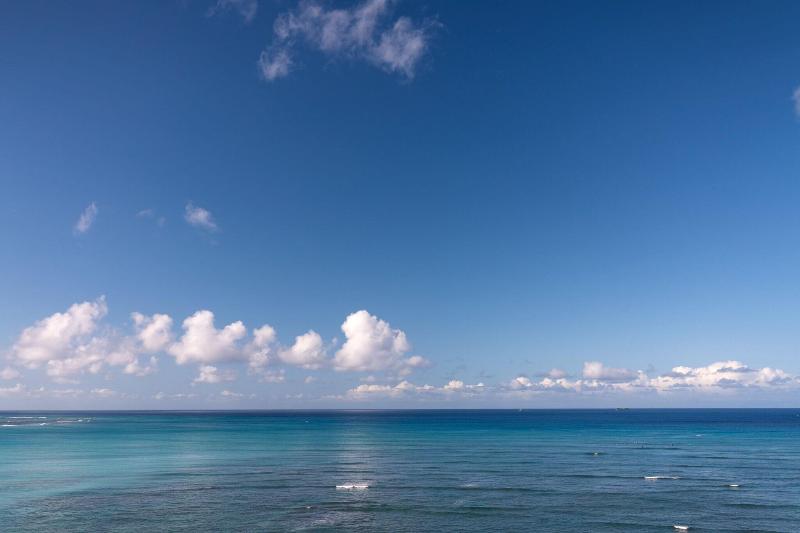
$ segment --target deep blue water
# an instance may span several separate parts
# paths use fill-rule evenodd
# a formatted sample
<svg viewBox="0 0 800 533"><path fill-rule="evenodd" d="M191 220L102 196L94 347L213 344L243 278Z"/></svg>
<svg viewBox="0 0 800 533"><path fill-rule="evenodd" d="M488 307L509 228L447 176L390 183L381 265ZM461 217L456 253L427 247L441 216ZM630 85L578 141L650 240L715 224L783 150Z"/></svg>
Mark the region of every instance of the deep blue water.
<svg viewBox="0 0 800 533"><path fill-rule="evenodd" d="M399 531L674 531L673 525L688 525L691 531L800 531L800 410L624 410L229 412L142 412L0 413L0 531L288 531L311 530ZM369 486L348 489L341 485Z"/></svg>

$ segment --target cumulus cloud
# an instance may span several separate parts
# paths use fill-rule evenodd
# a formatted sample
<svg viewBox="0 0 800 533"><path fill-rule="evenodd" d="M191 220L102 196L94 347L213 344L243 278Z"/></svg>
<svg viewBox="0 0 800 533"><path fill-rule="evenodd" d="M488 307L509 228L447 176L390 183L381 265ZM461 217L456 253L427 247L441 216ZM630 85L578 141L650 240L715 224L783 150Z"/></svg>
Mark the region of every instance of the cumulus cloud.
<svg viewBox="0 0 800 533"><path fill-rule="evenodd" d="M607 367L597 361L585 362L581 379L556 378L548 377L535 381L523 375L518 376L505 386L511 391L525 391L534 393L551 392L595 393L602 392L641 392L664 393L673 391L717 392L734 389L777 389L800 388L800 379L781 370L768 367L752 368L739 361L730 360L716 362L700 367L676 366L669 372L651 377L647 372Z"/></svg>
<svg viewBox="0 0 800 533"><path fill-rule="evenodd" d="M428 361L420 356L404 357L412 349L403 330L391 328L390 324L369 313L364 309L348 315L341 328L347 340L335 355L333 362L334 368L341 371L370 371L395 370L404 375L410 369L428 365Z"/></svg>
<svg viewBox="0 0 800 533"><path fill-rule="evenodd" d="M453 391L462 390L466 387L463 381L457 380L451 380L444 386L444 390L449 390Z"/></svg>
<svg viewBox="0 0 800 533"><path fill-rule="evenodd" d="M707 390L739 388L780 388L800 385L800 381L796 376L792 376L782 370L765 367L757 369L750 367L739 361L729 360L712 363L703 367L695 367L679 366L675 367L668 373L653 378L648 381L648 385L656 390L661 391L690 389L699 390Z"/></svg>
<svg viewBox="0 0 800 533"><path fill-rule="evenodd" d="M72 376L82 373L98 374L102 370L108 351L108 340L104 337L92 337L85 342L75 346L71 351L58 354L58 357L48 360L46 364L46 372L49 377L58 382L66 383L76 381Z"/></svg>
<svg viewBox="0 0 800 533"><path fill-rule="evenodd" d="M74 226L73 230L76 235L85 233L90 229L94 222L98 213L98 209L95 203L93 201L81 214Z"/></svg>
<svg viewBox="0 0 800 533"><path fill-rule="evenodd" d="M613 382L623 382L632 380L638 376L637 372L628 369L620 368L612 368L604 366L603 363L596 361L584 362L582 374L585 379L599 380ZM564 376L550 376L558 379Z"/></svg>
<svg viewBox="0 0 800 533"><path fill-rule="evenodd" d="M145 376L157 371L159 354L170 354L179 365L197 364L198 374L193 383L221 383L235 379L235 371L218 367L219 363L244 363L249 373L266 383L278 383L286 381L286 371L279 365L291 365L309 369L330 368L340 371L377 372L362 379L365 383L348 391L342 398L364 398L381 394L390 397L420 394L429 397L452 398L491 394L509 397L527 397L540 394L559 393L579 394L626 393L666 394L686 392L707 393L731 393L738 390L800 391L800 378L780 369L769 367L754 368L736 360L718 361L705 366L675 366L668 372L658 374L607 365L599 361L584 362L579 378L573 378L565 370L553 369L534 378L522 374L497 386L471 385L455 378L441 386L417 385L403 378L413 369L426 366L430 363L421 356L408 356L411 348L404 332L364 310L350 314L340 326L346 339L332 359L328 357L328 349L321 336L312 330L296 337L290 346L282 346L273 327L267 324L255 329L249 339L244 324L237 320L218 330L210 310L199 310L183 320L181 337L174 339L172 318L165 314L131 313L132 331L125 335L102 323L109 310L104 297L95 300L75 303L63 312L56 312L23 329L8 353L10 365L0 370L0 380L11 381L20 377L19 369L42 369L54 382L73 383L83 374L99 374L115 368L128 375ZM21 394L55 397L55 390L26 389L8 386L3 389L6 395ZM303 382L310 385L315 379L309 375ZM381 378L395 384L379 384ZM94 391L80 393L98 395Z"/></svg>
<svg viewBox="0 0 800 533"><path fill-rule="evenodd" d="M236 378L236 374L231 370L222 370L222 371L215 366L211 365L203 365L199 367L199 376L193 380L193 383L200 383L213 384L225 381L234 381Z"/></svg>
<svg viewBox="0 0 800 533"><path fill-rule="evenodd" d="M21 364L29 368L36 368L52 360L66 359L74 355L85 354L91 350L89 336L98 329L98 322L107 314L107 307L104 296L94 301L73 304L65 313L57 312L44 319L38 321L33 325L24 329L12 348L12 356Z"/></svg>
<svg viewBox="0 0 800 533"><path fill-rule="evenodd" d="M163 314L155 314L151 316L147 316L135 311L130 315L136 330L136 335L145 351L150 352L159 352L165 349L172 340L172 330L173 320L169 315Z"/></svg>
<svg viewBox="0 0 800 533"><path fill-rule="evenodd" d="M152 356L147 364L142 364L139 357L143 352L154 351L142 346L137 338L122 336L112 328L102 326L101 322L108 310L104 297L96 300L73 304L64 312L55 313L24 329L11 349L11 358L24 367L34 369L44 367L48 376L56 382L74 382L77 375L85 373L98 374L106 366L122 366L124 373L141 376L147 375L155 371L157 360ZM150 329L145 336L149 347L153 347L154 322L163 325L165 315L155 315L149 318L142 317L143 323L149 325Z"/></svg>
<svg viewBox="0 0 800 533"><path fill-rule="evenodd" d="M395 385L381 384L362 384L348 391L342 398L359 400L377 396L392 397L408 397L418 395L435 398L436 397L445 398L455 396L460 397L466 397L478 395L488 390L483 383L473 384L466 384L460 380L452 380L440 387L429 385L416 385L404 379Z"/></svg>
<svg viewBox="0 0 800 533"><path fill-rule="evenodd" d="M431 391L436 388L429 385L417 386L407 381L402 381L395 385L373 384L362 384L348 391L346 396L352 398L362 398L371 395L399 396L413 392L426 392Z"/></svg>
<svg viewBox="0 0 800 533"><path fill-rule="evenodd" d="M191 225L205 230L213 232L218 230L218 227L211 212L201 207L195 205L190 201L185 207L184 219Z"/></svg>
<svg viewBox="0 0 800 533"><path fill-rule="evenodd" d="M314 369L319 368L325 364L326 353L323 341L320 335L312 330L310 330L306 333L296 337L292 346L279 350L279 357L284 363L310 369Z"/></svg>
<svg viewBox="0 0 800 533"><path fill-rule="evenodd" d="M209 8L206 14L209 18L225 11L235 11L241 16L246 24L249 24L256 16L258 8L258 0L218 0L215 5Z"/></svg>
<svg viewBox="0 0 800 533"><path fill-rule="evenodd" d="M217 329L214 314L209 310L199 310L182 321L182 333L176 337L173 331L173 318L160 312L149 315L138 312L131 313L132 333L125 334L101 323L109 310L102 296L96 300L73 304L64 312L54 313L22 331L10 352L12 363L30 369L45 368L48 377L60 382L74 382L80 374L98 374L106 368L119 367L125 374L145 376L158 370L158 354L171 355L177 364L213 365L225 362L246 362L248 373L257 375L262 382L282 382L285 373L272 367L281 364L313 369L332 366L341 371L388 371L395 377L404 377L413 370L430 365L428 360L418 355L408 356L410 346L404 333L365 311L359 311L348 316L342 325L346 341L333 359L328 358L328 347L319 334L312 330L296 337L290 346L281 345L274 327L266 324L254 330L248 340L247 327L239 320ZM9 367L0 378L14 379L16 371ZM214 377L200 377L197 382L207 382Z"/></svg>
<svg viewBox="0 0 800 533"><path fill-rule="evenodd" d="M394 2L390 0L368 0L348 8L329 8L318 2L305 0L300 2L297 8L279 15L274 24L273 41L270 47L263 51L259 60L259 68L264 79L271 81L288 75L294 66L293 56L298 46L302 45L322 53L332 59L362 60L390 73L395 73L409 80L414 77L417 67L429 48L436 22L429 19L417 23L406 17L391 18L390 13Z"/></svg>
<svg viewBox="0 0 800 533"><path fill-rule="evenodd" d="M349 390L338 399L361 400L375 397L432 399L493 397L526 398L549 394L591 395L606 394L663 394L691 392L701 394L724 394L746 389L759 391L800 390L800 377L792 375L782 370L769 367L752 368L739 361L718 361L706 366L697 367L677 366L669 372L651 376L645 372L608 367L596 361L586 362L581 378L570 379L564 371L553 372L546 376L534 379L524 375L519 375L508 382L497 386L487 386L482 383L472 385L456 378L441 386L417 385L405 380L393 385L389 384L365 383Z"/></svg>
<svg viewBox="0 0 800 533"><path fill-rule="evenodd" d="M195 313L183 321L183 326L184 333L180 339L169 347L168 352L175 357L176 362L181 365L192 362L206 364L233 360L242 358L242 354L237 343L246 336L246 329L241 321L236 321L219 330L214 326L214 314L208 310L202 310Z"/></svg>
<svg viewBox="0 0 800 533"><path fill-rule="evenodd" d="M253 330L253 339L246 349L249 362L250 371L258 373L263 371L264 368L273 362L275 349L277 342L277 334L274 328L268 324Z"/></svg>
<svg viewBox="0 0 800 533"><path fill-rule="evenodd" d="M133 357L129 357L116 364L112 359L109 359L109 363L113 366L124 366L123 371L126 374L142 377L155 373L158 366L158 359L154 356L149 358L148 364L143 364L139 358L134 356Z"/></svg>

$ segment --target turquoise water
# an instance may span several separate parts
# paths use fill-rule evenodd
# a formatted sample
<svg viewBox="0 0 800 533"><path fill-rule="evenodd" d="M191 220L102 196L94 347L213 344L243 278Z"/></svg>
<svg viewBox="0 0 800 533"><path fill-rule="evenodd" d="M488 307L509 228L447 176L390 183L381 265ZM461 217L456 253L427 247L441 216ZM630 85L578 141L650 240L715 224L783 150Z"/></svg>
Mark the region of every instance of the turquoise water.
<svg viewBox="0 0 800 533"><path fill-rule="evenodd" d="M674 525L688 525L691 531L800 531L800 410L633 410L417 411L113 413L22 413L0 412L0 531L291 531L314 530L396 531L674 531Z"/></svg>

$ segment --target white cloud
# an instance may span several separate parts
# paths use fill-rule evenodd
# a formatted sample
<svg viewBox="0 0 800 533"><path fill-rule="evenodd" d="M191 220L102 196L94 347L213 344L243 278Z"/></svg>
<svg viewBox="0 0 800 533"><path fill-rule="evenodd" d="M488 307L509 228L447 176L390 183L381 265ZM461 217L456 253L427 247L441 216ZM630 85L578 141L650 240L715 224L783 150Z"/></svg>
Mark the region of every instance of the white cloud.
<svg viewBox="0 0 800 533"><path fill-rule="evenodd" d="M239 393L232 391L225 389L227 390L224 390L220 393L223 398L232 399L240 399L244 397L245 395L241 393Z"/></svg>
<svg viewBox="0 0 800 533"><path fill-rule="evenodd" d="M140 352L143 350L134 337L127 337L120 340L107 338L105 339L99 338L94 341L102 343L102 347L98 351L105 354L105 361L111 366L122 366L125 374L140 376L146 376L155 372L157 368L158 359L152 355L149 360L149 364L143 365L139 358Z"/></svg>
<svg viewBox="0 0 800 533"><path fill-rule="evenodd" d="M158 359L155 357L150 357L147 365L142 365L140 360L138 358L134 360L126 362L123 370L125 374L133 375L141 377L149 375L156 372L158 365Z"/></svg>
<svg viewBox="0 0 800 533"><path fill-rule="evenodd" d="M176 393L170 394L162 392L158 392L152 397L157 400L174 399L184 400L187 399L192 399L197 398L197 394L191 393Z"/></svg>
<svg viewBox="0 0 800 533"><path fill-rule="evenodd" d="M10 380L15 379L21 375L16 369L9 367L5 367L0 373L0 379L5 380Z"/></svg>
<svg viewBox="0 0 800 533"><path fill-rule="evenodd" d="M376 396L399 397L406 397L416 395L423 395L429 397L449 398L454 396L466 398L480 394L488 390L483 383L473 384L466 384L460 380L452 380L440 387L429 385L416 385L408 381L404 380L395 385L363 384L347 391L343 399L363 399Z"/></svg>
<svg viewBox="0 0 800 533"><path fill-rule="evenodd" d="M404 17L397 20L391 29L381 34L380 41L372 51L372 60L386 70L401 74L408 79L413 78L417 64L427 49L429 37L427 28L415 26L410 19Z"/></svg>
<svg viewBox="0 0 800 533"><path fill-rule="evenodd" d="M279 350L279 357L284 363L310 369L320 368L325 362L326 353L322 339L319 334L310 329L308 332L295 338L294 344L290 347Z"/></svg>
<svg viewBox="0 0 800 533"><path fill-rule="evenodd" d="M272 81L279 78L287 76L292 68L293 62L287 50L280 48L265 49L261 53L258 62L259 71L264 79L268 81Z"/></svg>
<svg viewBox="0 0 800 533"><path fill-rule="evenodd" d="M90 229L94 222L98 213L98 209L95 203L93 202L88 206L86 207L75 224L73 229L75 234L84 234Z"/></svg>
<svg viewBox="0 0 800 533"><path fill-rule="evenodd" d="M233 381L237 378L234 372L230 370L226 370L220 371L217 367L210 365L203 365L199 367L199 376L193 380L193 383L200 383L213 384L225 381Z"/></svg>
<svg viewBox="0 0 800 533"><path fill-rule="evenodd" d="M795 107L795 111L800 117L800 87L796 88L793 94L793 99Z"/></svg>
<svg viewBox="0 0 800 533"><path fill-rule="evenodd" d="M531 379L524 375L520 375L515 378L509 383L509 387L516 390L516 389L527 388L532 387L534 383Z"/></svg>
<svg viewBox="0 0 800 533"><path fill-rule="evenodd" d="M347 396L356 398L363 397L367 395L378 395L399 396L410 390L416 391L417 387L406 381L402 381L396 385L366 384L361 384L347 392Z"/></svg>
<svg viewBox="0 0 800 533"><path fill-rule="evenodd" d="M177 364L183 364L194 362L206 364L243 358L237 343L246 336L246 328L240 320L226 326L221 330L217 330L214 325L214 314L207 310L200 310L183 321L184 334L179 341L174 343L169 347L168 352L175 357Z"/></svg>
<svg viewBox="0 0 800 533"><path fill-rule="evenodd" d="M463 381L457 380L452 380L446 384L443 388L446 390L454 391L461 390L465 388L465 385Z"/></svg>
<svg viewBox="0 0 800 533"><path fill-rule="evenodd" d="M253 331L253 339L246 350L249 361L249 365L251 372L260 372L273 361L274 357L275 346L277 342L277 334L274 328L268 324L258 328Z"/></svg>
<svg viewBox="0 0 800 533"><path fill-rule="evenodd" d="M12 349L12 358L25 367L33 369L43 367L50 378L58 382L75 382L75 376L83 373L98 374L105 365L124 367L123 371L127 374L142 376L150 374L155 371L157 360L151 356L149 365L143 365L138 358L142 350L135 338L121 337L110 327L101 328L101 321L106 315L108 310L104 297L94 301L73 304L66 312L54 314L23 330ZM151 327L147 337L152 348L155 329L152 324L163 324L163 315L156 315L148 321Z"/></svg>
<svg viewBox="0 0 800 533"><path fill-rule="evenodd" d="M266 383L281 383L285 382L285 369L279 369L277 370L265 370L258 373L259 377L259 381Z"/></svg>
<svg viewBox="0 0 800 533"><path fill-rule="evenodd" d="M589 379L613 382L623 382L632 380L638 376L637 372L622 368L612 368L604 366L601 362L596 361L584 362L582 374L585 379Z"/></svg>
<svg viewBox="0 0 800 533"><path fill-rule="evenodd" d="M703 367L676 366L670 372L652 377L643 371L634 371L626 369L610 368L599 362L585 362L583 370L583 375L581 379L556 378L546 377L536 382L522 375L515 378L506 386L509 390L535 393L552 392L594 393L607 392L639 392L666 393L671 391L720 392L746 388L755 389L777 389L800 388L800 379L781 370L768 367L753 369L738 361L718 361Z"/></svg>
<svg viewBox="0 0 800 533"><path fill-rule="evenodd" d="M555 379L559 379L568 377L568 373L565 371L561 369L557 368L553 368L544 375L548 377Z"/></svg>
<svg viewBox="0 0 800 533"><path fill-rule="evenodd" d="M347 339L341 348L335 355L333 362L335 369L342 371L367 371L396 370L405 375L409 369L428 365L428 361L419 356L404 358L411 348L405 334L402 330L391 328L390 324L370 314L365 310L361 310L349 315L341 327Z"/></svg>
<svg viewBox="0 0 800 533"><path fill-rule="evenodd" d="M409 376L414 370L431 366L431 362L427 359L419 355L415 355L408 358L401 360L399 364L398 373L399 376Z"/></svg>
<svg viewBox="0 0 800 533"><path fill-rule="evenodd" d="M193 226L209 231L217 231L218 227L211 212L201 207L193 205L190 201L185 207L185 212L184 217L187 223Z"/></svg>
<svg viewBox="0 0 800 533"><path fill-rule="evenodd" d="M75 354L86 353L90 343L88 337L97 329L99 320L107 314L107 306L103 296L94 301L73 304L65 313L55 313L48 317L37 322L32 326L25 328L12 348L12 356L23 365L29 368L36 368L52 360L69 358Z"/></svg>
<svg viewBox="0 0 800 533"><path fill-rule="evenodd" d="M207 11L207 16L210 17L225 11L232 10L237 12L243 19L245 23L249 24L255 18L258 8L258 0L217 0L217 3Z"/></svg>
<svg viewBox="0 0 800 533"><path fill-rule="evenodd" d="M95 388L89 392L94 396L104 398L108 398L113 397L118 395L117 391L107 388Z"/></svg>
<svg viewBox="0 0 800 533"><path fill-rule="evenodd" d="M106 339L101 337L91 339L87 342L76 347L68 356L47 361L46 372L49 377L58 383L75 383L74 375L86 372L93 374L97 374L101 371L106 360L108 345Z"/></svg>
<svg viewBox="0 0 800 533"><path fill-rule="evenodd" d="M151 316L147 316L137 312L133 312L130 316L136 328L136 335L145 351L153 353L164 350L172 340L172 330L173 320L169 315L163 314L155 314Z"/></svg>
<svg viewBox="0 0 800 533"><path fill-rule="evenodd" d="M334 59L362 60L391 73L396 73L407 79L413 78L420 61L429 48L435 22L429 19L417 24L407 17L389 18L392 0L367 0L349 8L333 9L315 1L301 1L297 8L279 15L274 24L273 44L262 53L258 63L264 79L271 81L289 74L294 64L292 56L297 45L301 43Z"/></svg>
<svg viewBox="0 0 800 533"><path fill-rule="evenodd" d="M309 375L304 379L304 383L307 384L311 384L317 381L317 378L313 376Z"/></svg>
<svg viewBox="0 0 800 533"><path fill-rule="evenodd" d="M159 227L163 227L166 222L166 218L163 216L158 216L155 210L151 208L147 208L139 211L136 215L137 218L154 220Z"/></svg>
<svg viewBox="0 0 800 533"><path fill-rule="evenodd" d="M18 383L12 387L0 387L0 397L6 397L22 395L26 393L27 391L26 387L20 383Z"/></svg>
<svg viewBox="0 0 800 533"><path fill-rule="evenodd" d="M703 367L694 367L678 366L673 368L671 372L653 378L648 381L648 387L661 391L691 389L698 390L715 390L739 388L780 388L794 386L800 386L800 381L796 376L792 376L782 370L768 367L757 369L751 368L741 362L733 360L715 362Z"/></svg>

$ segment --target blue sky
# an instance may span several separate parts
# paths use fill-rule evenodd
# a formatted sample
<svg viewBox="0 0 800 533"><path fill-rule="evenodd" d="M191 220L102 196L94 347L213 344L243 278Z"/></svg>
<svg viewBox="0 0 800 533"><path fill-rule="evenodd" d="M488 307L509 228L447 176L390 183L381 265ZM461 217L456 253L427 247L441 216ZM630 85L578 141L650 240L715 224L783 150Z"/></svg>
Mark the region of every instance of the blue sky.
<svg viewBox="0 0 800 533"><path fill-rule="evenodd" d="M113 408L669 405L799 405L800 285L800 125L793 96L800 82L800 6L795 3L633 2L302 2L255 0L180 2L7 2L0 6L0 331L0 408L80 407Z"/></svg>

